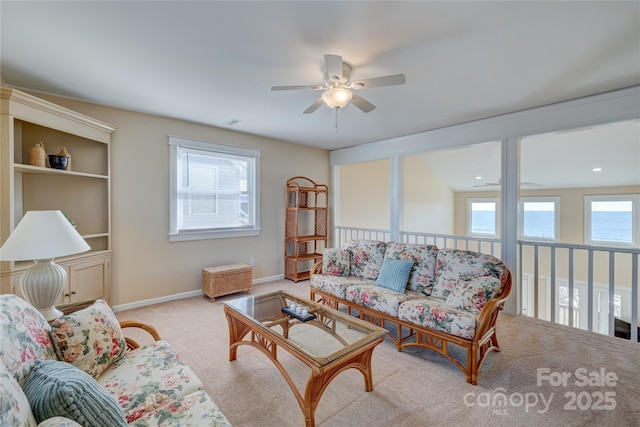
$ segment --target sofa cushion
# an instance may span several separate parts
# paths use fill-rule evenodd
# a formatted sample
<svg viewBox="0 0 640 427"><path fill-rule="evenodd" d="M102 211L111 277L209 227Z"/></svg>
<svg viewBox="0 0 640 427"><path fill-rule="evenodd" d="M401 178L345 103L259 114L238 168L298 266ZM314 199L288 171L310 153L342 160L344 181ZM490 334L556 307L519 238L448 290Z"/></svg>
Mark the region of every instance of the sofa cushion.
<svg viewBox="0 0 640 427"><path fill-rule="evenodd" d="M348 250L351 254L350 261L350 275L356 277L367 279L376 279L382 266L386 246L385 242L368 240L354 240L345 244L344 248Z"/></svg>
<svg viewBox="0 0 640 427"><path fill-rule="evenodd" d="M398 309L398 318L404 321L467 339L472 339L475 335L476 323L477 315L465 310L448 307L443 300L430 297L425 297L420 299L411 300L401 303Z"/></svg>
<svg viewBox="0 0 640 427"><path fill-rule="evenodd" d="M324 250L323 255L323 259L322 274L337 276L350 276L350 252L344 249L336 248L329 248Z"/></svg>
<svg viewBox="0 0 640 427"><path fill-rule="evenodd" d="M454 289L448 296L446 300L446 305L453 308L464 309L478 315L488 300L502 291L502 284L500 279L490 276L483 276L471 280L459 282Z"/></svg>
<svg viewBox="0 0 640 427"><path fill-rule="evenodd" d="M346 299L354 303L392 316L397 317L399 305L405 301L422 298L426 298L422 292L410 291L400 292L374 285L354 285L347 288Z"/></svg>
<svg viewBox="0 0 640 427"><path fill-rule="evenodd" d="M131 423L146 414L173 401L203 388L202 383L192 370L182 361L180 357L169 345L166 341L161 340L126 353L124 357L113 364L97 379L98 383L114 396L124 410L127 422Z"/></svg>
<svg viewBox="0 0 640 427"><path fill-rule="evenodd" d="M414 265L409 280L408 289L421 292L430 296L434 283L436 259L438 252L438 247L431 245L421 244L401 243L395 242L393 243L388 243L385 253L385 258L408 260L414 260Z"/></svg>
<svg viewBox="0 0 640 427"><path fill-rule="evenodd" d="M26 379L30 373L33 365L38 359L53 360L57 359L50 336L50 326L40 312L24 300L12 294L2 294L0 298L0 324L13 326L0 328L0 359L21 386L24 386Z"/></svg>
<svg viewBox="0 0 640 427"><path fill-rule="evenodd" d="M436 262L435 283L431 296L438 298L446 299L455 288L458 282L470 280L479 277L488 276L495 277L501 280L502 284L506 283L508 271L505 265L497 258L490 255L470 251L451 249L441 249L438 253Z"/></svg>
<svg viewBox="0 0 640 427"><path fill-rule="evenodd" d="M140 427L157 427L170 425L181 426L197 426L230 427L231 425L223 414L207 394L203 391L198 391L171 402L144 415L130 425Z"/></svg>
<svg viewBox="0 0 640 427"><path fill-rule="evenodd" d="M126 350L126 342L118 321L114 313L104 300L99 299L89 307L55 319L52 323L52 334L54 346L59 359L72 364L96 378L113 363L121 358Z"/></svg>
<svg viewBox="0 0 640 427"><path fill-rule="evenodd" d="M37 421L40 422L55 416L61 416L71 419L84 426L127 426L122 408L118 404L114 397L101 388L92 376L65 362L49 360L41 360L36 362L26 382L24 390Z"/></svg>
<svg viewBox="0 0 640 427"><path fill-rule="evenodd" d="M35 427L37 423L29 405L28 399L12 374L3 363L0 362L0 426L14 426Z"/></svg>
<svg viewBox="0 0 640 427"><path fill-rule="evenodd" d="M407 286L407 283L414 263L413 260L404 260L385 258L381 269L374 285L379 286L399 292L404 292Z"/></svg>
<svg viewBox="0 0 640 427"><path fill-rule="evenodd" d="M346 292L348 287L356 284L365 285L374 285L376 280L370 279L366 279L354 277L347 277L324 275L313 275L310 282L310 286L326 293L342 299L346 299Z"/></svg>

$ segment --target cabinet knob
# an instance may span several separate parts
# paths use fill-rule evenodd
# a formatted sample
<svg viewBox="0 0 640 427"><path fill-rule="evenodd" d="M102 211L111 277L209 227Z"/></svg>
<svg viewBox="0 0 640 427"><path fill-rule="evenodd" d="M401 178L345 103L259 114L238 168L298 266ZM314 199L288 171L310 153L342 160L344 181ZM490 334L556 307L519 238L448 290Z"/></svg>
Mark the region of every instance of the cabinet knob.
<svg viewBox="0 0 640 427"><path fill-rule="evenodd" d="M72 295L76 295L76 291L72 291L71 294Z"/></svg>
<svg viewBox="0 0 640 427"><path fill-rule="evenodd" d="M71 295L68 293L67 293L63 296L68 297Z"/></svg>

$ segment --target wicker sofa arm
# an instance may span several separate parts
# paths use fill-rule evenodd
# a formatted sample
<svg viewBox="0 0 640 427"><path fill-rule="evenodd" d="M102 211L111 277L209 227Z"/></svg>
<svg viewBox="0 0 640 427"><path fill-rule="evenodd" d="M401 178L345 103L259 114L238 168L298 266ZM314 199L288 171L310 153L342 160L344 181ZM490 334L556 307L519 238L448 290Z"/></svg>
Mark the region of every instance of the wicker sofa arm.
<svg viewBox="0 0 640 427"><path fill-rule="evenodd" d="M507 278L500 294L490 299L485 305L479 314L476 321L476 340L481 340L487 332L489 332L495 325L499 311L503 309L504 304L509 297L512 289L512 276L510 272L508 272Z"/></svg>
<svg viewBox="0 0 640 427"><path fill-rule="evenodd" d="M129 328L135 328L140 329L146 332L152 337L155 342L162 339L159 333L156 328L149 324L144 322L129 320L124 320L119 322L122 329ZM140 344L133 339L125 336L125 340L127 344L127 350L132 350L140 347Z"/></svg>
<svg viewBox="0 0 640 427"><path fill-rule="evenodd" d="M310 271L310 275L312 276L316 274L321 274L322 272L323 261L317 261L312 267Z"/></svg>

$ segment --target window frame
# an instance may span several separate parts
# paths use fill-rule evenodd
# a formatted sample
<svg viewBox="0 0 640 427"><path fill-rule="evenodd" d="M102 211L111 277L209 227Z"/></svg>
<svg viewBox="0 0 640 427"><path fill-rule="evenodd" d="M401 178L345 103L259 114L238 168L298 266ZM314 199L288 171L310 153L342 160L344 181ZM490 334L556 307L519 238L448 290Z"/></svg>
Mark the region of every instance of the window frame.
<svg viewBox="0 0 640 427"><path fill-rule="evenodd" d="M519 208L518 221L519 221L518 230L519 239L527 241L556 242L560 241L560 196L540 196L538 197L521 197L519 203L520 204ZM525 236L524 231L524 206L526 202L554 203L554 238L550 238L535 236Z"/></svg>
<svg viewBox="0 0 640 427"><path fill-rule="evenodd" d="M499 198L495 197L488 197L484 198L467 198L467 236L490 238L499 238L499 213L500 207L499 202ZM477 233L472 232L472 207L474 203L493 203L495 206L495 233Z"/></svg>
<svg viewBox="0 0 640 427"><path fill-rule="evenodd" d="M259 236L261 231L260 222L260 163L261 151L254 149L174 136L169 135L170 169L169 201L170 205L169 210L169 238L170 242L211 239L255 236ZM249 204L252 208L253 224L247 226L235 227L205 228L192 230L178 230L178 147L190 148L205 151L224 156L233 156L246 158L251 166L248 171L247 188L249 195Z"/></svg>
<svg viewBox="0 0 640 427"><path fill-rule="evenodd" d="M584 195L584 245L626 248L640 248L640 226L636 226L640 221L640 194L626 194L622 195ZM597 240L592 240L591 235L592 215L591 202L602 202L609 201L613 202L620 201L630 201L632 205L631 238L631 243Z"/></svg>

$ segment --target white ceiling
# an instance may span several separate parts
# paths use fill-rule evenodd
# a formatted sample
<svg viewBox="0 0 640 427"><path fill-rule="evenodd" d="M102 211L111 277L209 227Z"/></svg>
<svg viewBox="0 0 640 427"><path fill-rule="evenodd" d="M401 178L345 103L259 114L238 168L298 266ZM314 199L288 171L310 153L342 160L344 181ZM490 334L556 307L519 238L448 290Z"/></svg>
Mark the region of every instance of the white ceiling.
<svg viewBox="0 0 640 427"><path fill-rule="evenodd" d="M594 187L610 187L636 185L640 186L640 121L635 120L624 122L549 134L531 136L523 139L521 147L521 160L520 179L522 189L538 189ZM499 183L501 167L501 149L499 143L495 142L454 149L431 152L419 155L422 162L444 182L455 191L499 191L499 186L479 186L489 183ZM594 172L594 167L602 170Z"/></svg>
<svg viewBox="0 0 640 427"><path fill-rule="evenodd" d="M640 1L507 2L487 1L461 2L270 1L132 2L16 2L0 1L1 37L0 72L6 85L222 127L231 119L239 120L232 130L328 149L349 147L640 84ZM316 91L271 92L271 86L322 84L323 54L338 54L353 67L352 81L404 72L406 85L359 90L358 94L378 107L367 115L351 105L338 113L339 133L334 128L335 113L325 105L309 116L301 113L321 95Z"/></svg>

